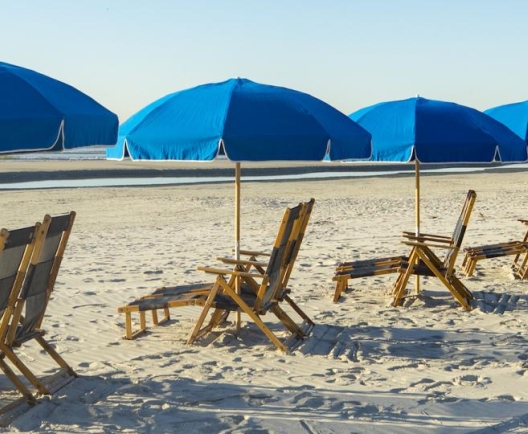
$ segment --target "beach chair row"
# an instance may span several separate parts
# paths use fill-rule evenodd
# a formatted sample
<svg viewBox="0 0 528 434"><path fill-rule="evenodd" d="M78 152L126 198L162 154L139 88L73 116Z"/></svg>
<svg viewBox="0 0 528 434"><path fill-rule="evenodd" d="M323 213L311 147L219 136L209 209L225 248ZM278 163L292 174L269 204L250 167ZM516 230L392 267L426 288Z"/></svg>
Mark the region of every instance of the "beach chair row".
<svg viewBox="0 0 528 434"><path fill-rule="evenodd" d="M26 406L35 404L40 395L52 394L75 378L76 373L45 338L45 332L42 325L75 217L75 212L53 216L46 215L42 221L30 226L13 230L1 229L0 234L0 309L2 313L0 321L0 366L8 381L13 385L18 397L2 403L0 410L0 425L7 425L11 419ZM51 357L58 366L54 373L45 375L40 372L38 362L31 360L31 366L20 358L18 348L31 342L37 342L47 355Z"/></svg>
<svg viewBox="0 0 528 434"><path fill-rule="evenodd" d="M248 251L239 252L246 259L217 258L221 266L197 267L202 271L214 276L212 280L196 284L162 287L117 309L125 315L125 339L133 339L147 331L147 313L151 314L152 325L160 325L170 320L170 309L183 306L201 306L202 310L188 338L189 345L224 323L232 312L245 313L278 349L288 352L296 348L310 333L315 324L292 299L288 282L316 200L312 199L295 207L286 209L271 253ZM343 292L348 291L352 279L390 274L396 275L392 290L392 306L402 306L404 301L419 296L419 289L408 283L412 275L437 278L467 312L472 310L473 295L457 275L456 263L477 197L476 191L469 190L466 196L452 235L402 233L402 241L409 249L409 254L338 263L333 278L335 285L333 300L338 302ZM471 275L478 260L505 255L515 255L514 270L524 279L527 273L528 232L523 241L470 248L466 249L463 267L466 275ZM287 338L281 340L262 319L268 312L277 318L287 332ZM285 303L289 311L294 312L299 318L297 323L284 309Z"/></svg>

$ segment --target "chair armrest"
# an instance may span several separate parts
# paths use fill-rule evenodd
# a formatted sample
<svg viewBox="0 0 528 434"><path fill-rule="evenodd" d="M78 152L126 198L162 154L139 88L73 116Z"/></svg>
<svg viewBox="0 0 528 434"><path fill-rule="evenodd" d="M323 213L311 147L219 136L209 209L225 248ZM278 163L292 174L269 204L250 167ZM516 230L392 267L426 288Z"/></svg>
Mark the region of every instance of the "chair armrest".
<svg viewBox="0 0 528 434"><path fill-rule="evenodd" d="M204 267L198 266L197 270L212 274L225 275L227 274L242 277L259 278L263 278L266 276L260 273L255 273L243 272L235 270L229 269L225 269L210 267Z"/></svg>
<svg viewBox="0 0 528 434"><path fill-rule="evenodd" d="M452 242L452 238L448 236L444 236L431 234L423 234L417 235L413 233L409 232L403 232L402 236L408 239L416 240L421 241L431 241L443 243L450 243Z"/></svg>
<svg viewBox="0 0 528 434"><path fill-rule="evenodd" d="M227 264L242 265L258 266L262 267L266 267L267 264L265 263L260 262L256 261L244 260L243 259L239 260L232 258L228 258L216 257L217 260Z"/></svg>
<svg viewBox="0 0 528 434"><path fill-rule="evenodd" d="M240 254L248 256L265 256L269 257L270 255L270 253L258 251L244 250L240 250Z"/></svg>
<svg viewBox="0 0 528 434"><path fill-rule="evenodd" d="M403 240L402 243L406 245L417 247L436 248L452 249L452 250L456 248L456 246L441 244L427 243L411 241L407 241Z"/></svg>

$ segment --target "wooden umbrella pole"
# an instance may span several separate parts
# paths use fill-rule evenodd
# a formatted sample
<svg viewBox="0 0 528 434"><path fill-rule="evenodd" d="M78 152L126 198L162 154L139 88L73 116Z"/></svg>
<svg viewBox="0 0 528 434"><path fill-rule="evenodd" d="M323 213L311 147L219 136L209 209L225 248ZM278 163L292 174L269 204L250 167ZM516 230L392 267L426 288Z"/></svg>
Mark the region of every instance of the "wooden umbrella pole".
<svg viewBox="0 0 528 434"><path fill-rule="evenodd" d="M237 261L240 260L240 204L241 200L240 195L241 173L241 162L236 162L235 167L235 257ZM238 337L240 331L241 323L241 314L238 310L236 313L236 334ZM235 280L235 285L236 293L240 295L240 278L237 277Z"/></svg>
<svg viewBox="0 0 528 434"><path fill-rule="evenodd" d="M415 226L415 235L418 236L420 235L420 164L419 160L415 157ZM420 291L420 279L418 275L416 277L415 287L416 295L418 295Z"/></svg>

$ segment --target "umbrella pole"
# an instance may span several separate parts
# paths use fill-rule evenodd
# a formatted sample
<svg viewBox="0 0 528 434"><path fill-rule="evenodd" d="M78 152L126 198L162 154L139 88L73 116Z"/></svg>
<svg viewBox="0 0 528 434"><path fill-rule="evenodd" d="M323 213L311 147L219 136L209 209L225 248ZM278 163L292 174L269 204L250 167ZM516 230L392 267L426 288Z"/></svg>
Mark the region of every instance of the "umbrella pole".
<svg viewBox="0 0 528 434"><path fill-rule="evenodd" d="M416 223L415 231L415 235L418 236L420 235L420 163L416 157L415 160L415 225ZM420 279L418 275L416 276L415 287L416 295L418 295L420 291Z"/></svg>
<svg viewBox="0 0 528 434"><path fill-rule="evenodd" d="M237 261L240 260L240 198L241 168L241 163L236 161L235 166L235 257ZM238 336L240 331L241 323L241 313L238 311L236 311L236 336ZM240 279L238 276L235 280L235 287L236 293L240 295Z"/></svg>

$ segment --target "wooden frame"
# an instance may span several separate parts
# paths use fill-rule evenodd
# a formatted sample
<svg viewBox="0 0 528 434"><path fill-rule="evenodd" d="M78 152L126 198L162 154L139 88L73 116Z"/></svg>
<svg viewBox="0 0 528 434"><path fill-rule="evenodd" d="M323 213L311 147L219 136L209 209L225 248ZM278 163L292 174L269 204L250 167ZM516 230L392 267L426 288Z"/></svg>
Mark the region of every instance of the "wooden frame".
<svg viewBox="0 0 528 434"><path fill-rule="evenodd" d="M241 252L247 259L218 258L224 265L219 267L197 267L206 273L216 275L215 281L211 283L203 283L192 285L160 288L150 294L119 308L118 312L125 314L125 338L132 339L146 331L146 322L145 313L151 310L155 326L170 319L169 309L174 307L196 305L203 306L202 312L188 340L191 344L227 319L230 312L241 312L247 314L267 337L280 349L286 352L290 351L307 337L314 325L311 320L290 297L290 289L287 284L293 268L309 219L315 201L313 199L294 208L286 208L271 254L246 250ZM291 336L285 340L278 339L260 317L271 311L290 332ZM278 304L285 300L302 319L302 324L298 325ZM135 330L132 318L133 313L139 314L139 328ZM210 308L214 309L208 325L202 326ZM163 319L159 322L156 310L163 310ZM267 262L257 261L259 257L267 259ZM237 291L236 280L239 281L240 292ZM231 265L232 269L226 269L225 265Z"/></svg>

